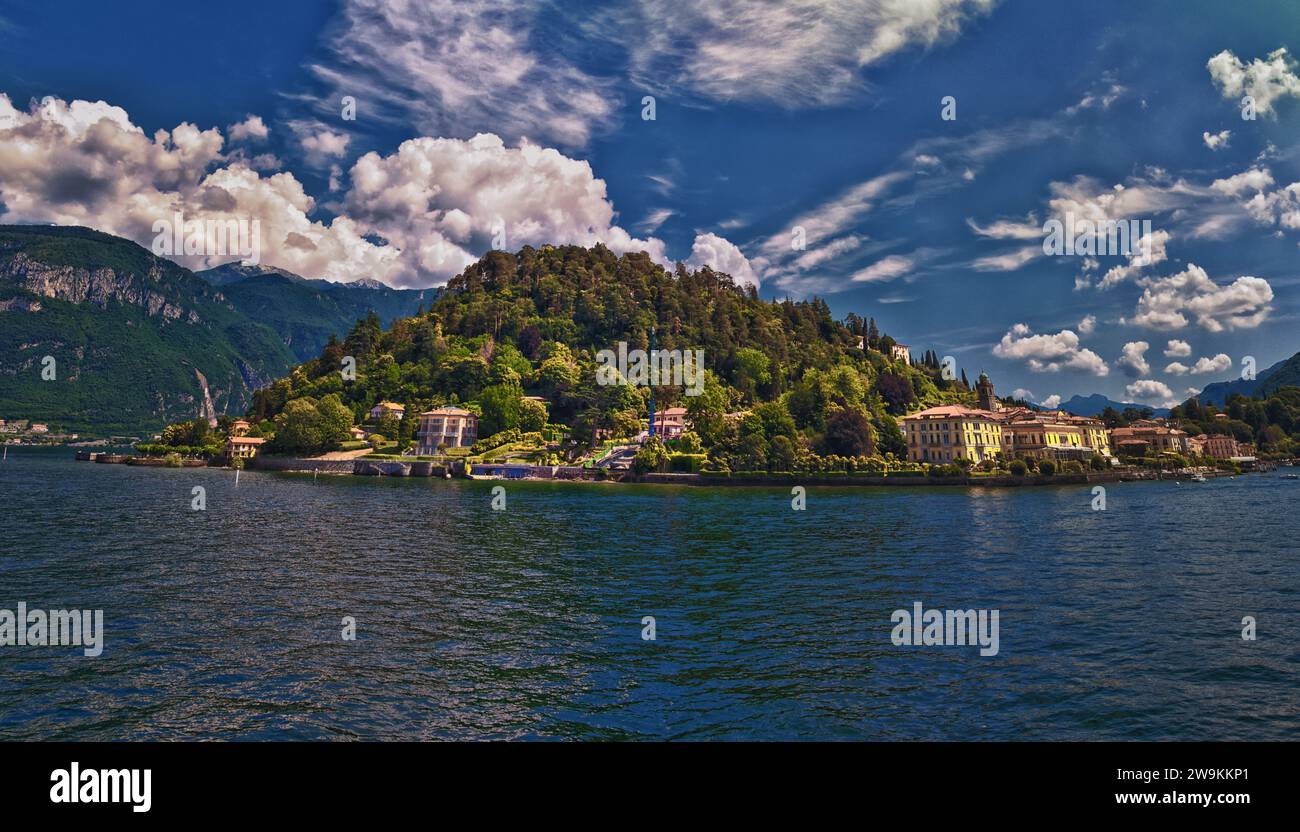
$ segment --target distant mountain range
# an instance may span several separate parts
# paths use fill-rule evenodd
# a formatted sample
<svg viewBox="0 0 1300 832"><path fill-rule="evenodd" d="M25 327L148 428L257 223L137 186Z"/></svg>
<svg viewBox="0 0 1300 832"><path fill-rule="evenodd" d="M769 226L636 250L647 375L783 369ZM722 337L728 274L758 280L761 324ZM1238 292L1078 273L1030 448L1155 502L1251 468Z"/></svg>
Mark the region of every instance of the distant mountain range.
<svg viewBox="0 0 1300 832"><path fill-rule="evenodd" d="M0 226L0 419L27 419L82 433L142 435L173 421L204 415L245 412L255 390L284 375L296 362L318 354L331 335L342 336L372 309L386 322L414 314L425 300L436 297L436 290L396 290L370 281L338 285L263 267L231 265L194 273L127 240L81 227ZM42 379L47 356L53 357L54 379Z"/></svg>
<svg viewBox="0 0 1300 832"><path fill-rule="evenodd" d="M1170 411L1166 408L1159 408L1141 404L1111 400L1102 394L1092 394L1087 396L1076 395L1069 399L1060 403L1059 409L1081 416L1095 417L1100 415L1108 406L1121 412L1126 408L1136 408L1150 410L1154 416L1167 416Z"/></svg>
<svg viewBox="0 0 1300 832"><path fill-rule="evenodd" d="M1286 386L1300 386L1300 352L1259 372L1254 380L1235 379L1231 381L1210 383L1202 390L1198 397L1202 404L1213 404L1219 407L1223 407L1229 394L1236 393L1249 397L1265 397Z"/></svg>
<svg viewBox="0 0 1300 832"><path fill-rule="evenodd" d="M339 283L304 278L288 271L263 266L228 264L195 273L199 277L221 289L222 294L240 311L252 318L273 328L298 360L303 361L318 356L332 334L342 337L356 321L373 310L387 327L394 320L415 315L421 305L427 305L439 296L438 289L395 289L373 280Z"/></svg>

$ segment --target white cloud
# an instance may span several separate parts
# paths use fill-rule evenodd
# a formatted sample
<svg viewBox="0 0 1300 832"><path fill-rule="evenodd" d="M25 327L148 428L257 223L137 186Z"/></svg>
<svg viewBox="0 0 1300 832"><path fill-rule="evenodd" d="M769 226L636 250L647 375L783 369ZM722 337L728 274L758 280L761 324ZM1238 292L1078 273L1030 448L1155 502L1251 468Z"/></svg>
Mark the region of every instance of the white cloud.
<svg viewBox="0 0 1300 832"><path fill-rule="evenodd" d="M399 252L367 242L364 231L344 216L327 225L309 218L316 205L293 176L282 172L265 178L242 160L228 161L222 154L224 139L218 129L201 130L189 123L148 136L119 108L100 102L52 100L25 113L14 108L6 95L0 94L0 197L6 222L48 222L63 225L84 225L128 238L149 248L154 237L153 224L182 211L187 221L241 219L260 223L261 261L305 275L343 281L368 276L382 277L393 265ZM183 265L199 269L238 258L214 255L176 256Z"/></svg>
<svg viewBox="0 0 1300 832"><path fill-rule="evenodd" d="M1203 132L1203 140L1206 146L1211 150L1226 149L1229 145L1231 134L1230 130L1225 129L1216 134L1212 134L1207 131Z"/></svg>
<svg viewBox="0 0 1300 832"><path fill-rule="evenodd" d="M1126 390L1128 397L1137 401L1157 402L1161 406L1169 407L1177 403L1174 392L1164 382L1148 379L1143 379L1127 385Z"/></svg>
<svg viewBox="0 0 1300 832"><path fill-rule="evenodd" d="M555 7L529 0L480 0L471 4L452 0L344 0L330 44L334 60L310 67L334 92L326 98L337 115L338 102L345 94L356 98L358 115L397 123L425 134L465 138L487 129L513 140L524 137L571 147L583 147L600 124L610 122L617 97L610 81L587 73L563 56L562 42L539 31L542 15Z"/></svg>
<svg viewBox="0 0 1300 832"><path fill-rule="evenodd" d="M1003 358L1025 360L1031 370L1037 372L1056 372L1066 368L1083 370L1099 377L1108 375L1110 369L1102 358L1090 350L1080 347L1078 335L1069 329L1058 333L1034 335L1026 324L1017 322L993 349L993 355Z"/></svg>
<svg viewBox="0 0 1300 832"><path fill-rule="evenodd" d="M1180 362L1172 362L1165 367L1164 372L1169 375L1181 376L1189 373L1190 369L1188 366Z"/></svg>
<svg viewBox="0 0 1300 832"><path fill-rule="evenodd" d="M680 94L683 89L712 100L762 103L793 110L841 103L865 88L860 71L912 46L929 47L956 37L969 20L989 11L997 0L797 0L757 4L740 0L638 0L599 14L593 27L601 37L622 43L629 51L633 84Z"/></svg>
<svg viewBox="0 0 1300 832"><path fill-rule="evenodd" d="M244 121L228 126L227 133L232 142L250 141L263 141L269 136L269 130L260 116L250 114Z"/></svg>
<svg viewBox="0 0 1300 832"><path fill-rule="evenodd" d="M1176 339L1166 341L1168 342L1163 354L1167 357L1175 358L1188 357L1192 354L1192 347L1188 342Z"/></svg>
<svg viewBox="0 0 1300 832"><path fill-rule="evenodd" d="M1046 235L1041 225L1031 213L1024 221L1000 219L982 226L972 218L967 218L967 224L978 236L995 239L1042 240Z"/></svg>
<svg viewBox="0 0 1300 832"><path fill-rule="evenodd" d="M1270 171L1265 168L1252 168L1229 177L1215 180L1210 187L1227 196L1238 197L1249 191L1259 192L1272 185L1274 181Z"/></svg>
<svg viewBox="0 0 1300 832"><path fill-rule="evenodd" d="M913 266L913 261L907 257L896 255L890 255L853 274L851 278L852 282L866 282L889 281L909 272Z"/></svg>
<svg viewBox="0 0 1300 832"><path fill-rule="evenodd" d="M1217 285L1201 267L1191 263L1185 271L1168 277L1139 281L1145 287L1131 323L1157 330L1178 330L1189 325L1189 315L1195 318L1197 324L1211 332L1255 328L1265 320L1272 310L1273 291L1268 282L1259 277L1243 276L1225 286Z"/></svg>
<svg viewBox="0 0 1300 832"><path fill-rule="evenodd" d="M1047 409L1055 409L1059 407L1061 402L1061 396L1058 394L1053 394L1046 397L1041 403L1040 401L1041 406Z"/></svg>
<svg viewBox="0 0 1300 832"><path fill-rule="evenodd" d="M1213 374L1222 373L1232 368L1233 364L1232 359L1227 355L1223 353L1219 353L1213 357L1203 357L1198 359L1191 371L1194 374Z"/></svg>
<svg viewBox="0 0 1300 832"><path fill-rule="evenodd" d="M758 286L759 282L744 254L730 241L711 233L696 235L691 256L685 264L693 268L707 266L715 271L723 272L732 276L738 284Z"/></svg>
<svg viewBox="0 0 1300 832"><path fill-rule="evenodd" d="M330 223L312 219L317 205L291 173L261 174L239 154L223 155L224 138L218 129L201 130L188 123L147 137L121 109L99 102L54 102L21 113L0 93L0 202L5 208L1 221L87 225L149 246L155 236L153 224L183 210L186 220L241 219L260 223L261 262L308 276L340 281L369 277L398 285L426 286L443 282L490 248L499 223L512 250L526 244L604 244L617 253L645 251L658 263L671 265L658 238L637 239L617 224L604 182L595 177L588 163L527 143L508 148L496 135L481 135L469 140L420 138L407 141L387 157L373 152L355 161ZM732 274L740 283L756 280L739 250L719 236L700 235L691 258ZM236 256L176 256L186 267L202 268L233 260ZM343 170L331 165L332 186L343 188Z"/></svg>
<svg viewBox="0 0 1300 832"><path fill-rule="evenodd" d="M1168 259L1167 244L1171 235L1162 229L1141 236L1132 247L1134 253L1128 256L1128 261L1126 265L1115 266L1108 270L1097 284L1097 289L1109 289L1141 273L1144 268L1163 262Z"/></svg>
<svg viewBox="0 0 1300 832"><path fill-rule="evenodd" d="M289 127L294 133L304 153L304 162L314 167L323 167L345 156L350 142L350 136L332 129L317 121L299 120L290 122Z"/></svg>
<svg viewBox="0 0 1300 832"><path fill-rule="evenodd" d="M970 266L978 271L1010 271L1017 270L1033 260L1043 256L1042 245L1028 246L1012 251L1001 254L982 257L973 261Z"/></svg>
<svg viewBox="0 0 1300 832"><path fill-rule="evenodd" d="M561 244L592 245L600 241L617 253L646 250L655 261L668 264L663 242L655 238L636 239L614 222L615 214L603 180L595 177L588 163L527 142L509 148L497 135L481 134L469 140L424 137L404 142L387 157L371 151L357 160L351 171L351 189L342 203L348 215L378 232L403 251L400 279L403 284L424 285L455 274L490 246L498 231L504 231L504 246L512 251L524 245ZM717 257L739 266L721 237L709 234L696 239L696 257ZM733 276L739 281L753 279L743 268Z"/></svg>
<svg viewBox="0 0 1300 832"><path fill-rule="evenodd" d="M1274 114L1274 104L1285 96L1300 96L1300 79L1295 72L1295 63L1290 58L1286 48L1279 48L1268 55L1266 61L1256 58L1248 64L1240 60L1229 50L1225 50L1212 57L1206 64L1214 84L1219 88L1224 98L1238 101L1246 94L1254 99L1256 113L1267 115Z"/></svg>
<svg viewBox="0 0 1300 832"><path fill-rule="evenodd" d="M1028 401L1034 401L1036 397L1033 392L1023 388L1018 388L1012 391L1012 397L1016 399Z"/></svg>
<svg viewBox="0 0 1300 832"><path fill-rule="evenodd" d="M1147 341L1127 342L1122 349L1122 355L1116 362L1117 366L1121 367L1128 376L1146 376L1150 370L1149 364L1145 358L1145 354L1150 346Z"/></svg>
<svg viewBox="0 0 1300 832"><path fill-rule="evenodd" d="M1090 335L1095 331L1097 320L1095 315L1089 314L1082 319L1077 326L1078 332L1083 335Z"/></svg>

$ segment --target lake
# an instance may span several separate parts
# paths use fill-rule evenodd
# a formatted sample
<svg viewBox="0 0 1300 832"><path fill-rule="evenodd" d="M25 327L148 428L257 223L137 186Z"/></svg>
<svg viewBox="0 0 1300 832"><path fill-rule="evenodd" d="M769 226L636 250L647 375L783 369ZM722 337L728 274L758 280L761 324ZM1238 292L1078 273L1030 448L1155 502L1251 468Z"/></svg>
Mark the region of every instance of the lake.
<svg viewBox="0 0 1300 832"><path fill-rule="evenodd" d="M806 511L792 511L790 489L505 482L505 510L492 509L494 482L269 474L211 469L160 469L73 462L71 449L11 449L0 467L0 609L103 609L104 652L89 658L77 647L0 646L0 740L229 739L859 739L870 740L1295 739L1300 737L1300 511L1300 483L1264 473L1204 483L1144 482L1108 485L1106 510L1095 511L1088 486L1008 489L843 487L808 489ZM928 608L998 610L1001 642L995 656L970 646L895 646L891 614L918 602ZM1244 616L1256 618L1256 640L1242 639ZM195 485L204 488L205 510L191 509ZM355 620L355 640L344 640L345 616ZM645 616L654 617L654 640L643 638Z"/></svg>

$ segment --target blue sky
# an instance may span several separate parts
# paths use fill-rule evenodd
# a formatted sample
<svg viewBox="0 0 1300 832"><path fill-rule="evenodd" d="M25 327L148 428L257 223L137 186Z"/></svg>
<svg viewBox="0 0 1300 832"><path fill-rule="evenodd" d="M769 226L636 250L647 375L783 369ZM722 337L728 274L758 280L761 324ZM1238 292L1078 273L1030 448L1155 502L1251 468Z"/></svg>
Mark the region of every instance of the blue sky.
<svg viewBox="0 0 1300 832"><path fill-rule="evenodd" d="M1090 391L1158 406L1235 373L1244 355L1265 366L1296 352L1300 195L1300 83L1292 48L1300 37L1300 10L1275 3L1154 2L1066 4L969 0L750 3L642 0L613 3L453 2L226 3L218 7L150 2L49 4L16 0L0 15L0 204L5 222L80 222L148 243L154 217L228 211L262 219L264 261L317 278L377 277L398 286L439 284L489 247L499 229L509 249L525 243L604 241L617 250L646 250L662 261L712 265L759 284L763 297L823 295L836 313L873 316L898 340L956 358L970 375L988 370L1002 391L1029 390L1038 402ZM1044 256L1042 224L1065 215L1152 222L1154 262L1133 266L1125 256ZM342 96L356 99L356 120L342 118ZM945 95L956 99L956 119L940 118ZM1241 98L1256 100L1256 119L1243 120ZM646 95L655 98L655 120L641 118ZM806 249L791 249L796 227L804 228Z"/></svg>

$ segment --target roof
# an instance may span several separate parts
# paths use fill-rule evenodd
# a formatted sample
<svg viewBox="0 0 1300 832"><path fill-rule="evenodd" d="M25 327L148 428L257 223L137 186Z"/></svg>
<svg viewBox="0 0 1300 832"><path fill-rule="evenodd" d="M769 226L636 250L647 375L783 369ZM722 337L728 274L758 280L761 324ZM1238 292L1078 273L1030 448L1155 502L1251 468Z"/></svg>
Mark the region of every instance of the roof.
<svg viewBox="0 0 1300 832"><path fill-rule="evenodd" d="M992 420L995 416L994 412L972 408L962 405L942 405L907 415L901 421L915 420L915 421L936 419L955 418L980 418Z"/></svg>
<svg viewBox="0 0 1300 832"><path fill-rule="evenodd" d="M402 410L406 410L403 405L387 401L382 401L375 405L375 408L380 408Z"/></svg>
<svg viewBox="0 0 1300 832"><path fill-rule="evenodd" d="M240 445L258 445L262 444L266 441L264 438L254 437L241 436L237 437L231 437L228 441L229 444Z"/></svg>
<svg viewBox="0 0 1300 832"><path fill-rule="evenodd" d="M461 408L449 406L445 406L425 411L420 414L421 416L432 415L455 416L473 416L472 412Z"/></svg>

